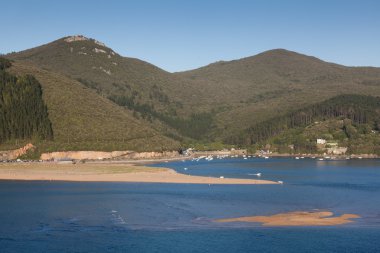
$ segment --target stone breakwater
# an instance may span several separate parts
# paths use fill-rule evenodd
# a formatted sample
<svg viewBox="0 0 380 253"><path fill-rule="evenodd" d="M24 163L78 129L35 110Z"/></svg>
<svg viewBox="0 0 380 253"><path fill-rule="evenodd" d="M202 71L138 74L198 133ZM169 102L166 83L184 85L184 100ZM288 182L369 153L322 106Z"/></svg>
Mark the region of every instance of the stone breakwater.
<svg viewBox="0 0 380 253"><path fill-rule="evenodd" d="M145 152L123 151L114 151L110 152L94 151L65 151L63 152L55 152L45 153L41 154L41 160L92 160L115 159L146 159L167 158L171 158L178 157L179 153L176 151L154 152Z"/></svg>

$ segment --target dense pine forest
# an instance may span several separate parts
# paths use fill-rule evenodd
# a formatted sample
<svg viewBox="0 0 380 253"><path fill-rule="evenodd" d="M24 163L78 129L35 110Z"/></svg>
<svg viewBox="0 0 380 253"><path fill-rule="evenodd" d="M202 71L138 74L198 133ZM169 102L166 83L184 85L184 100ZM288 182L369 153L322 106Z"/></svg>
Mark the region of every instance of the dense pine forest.
<svg viewBox="0 0 380 253"><path fill-rule="evenodd" d="M340 95L320 103L312 105L284 115L270 119L249 128L241 135L239 139L230 139L229 142L237 142L243 145L253 145L267 140L281 134L287 130L307 127L311 124L318 121L324 121L335 118L349 120L350 124L346 124L342 127L348 138L353 136L352 125L364 125L370 130L374 130L378 131L380 127L380 117L379 113L380 107L380 98L376 97L357 95Z"/></svg>
<svg viewBox="0 0 380 253"><path fill-rule="evenodd" d="M5 71L11 66L11 61L0 57L0 143L16 139L36 139L40 140L45 139L49 140L53 139L53 132L51 123L49 119L47 107L42 98L42 91L40 83L32 76L28 75L17 77Z"/></svg>

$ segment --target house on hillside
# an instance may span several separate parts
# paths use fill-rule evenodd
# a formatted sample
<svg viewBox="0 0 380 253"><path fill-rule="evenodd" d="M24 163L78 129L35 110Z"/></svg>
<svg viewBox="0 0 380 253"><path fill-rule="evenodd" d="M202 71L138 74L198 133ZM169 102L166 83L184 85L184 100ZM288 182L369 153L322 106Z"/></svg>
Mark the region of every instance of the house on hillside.
<svg viewBox="0 0 380 253"><path fill-rule="evenodd" d="M320 150L324 150L326 145L326 140L324 139L318 138L316 142L317 149Z"/></svg>
<svg viewBox="0 0 380 253"><path fill-rule="evenodd" d="M328 154L339 155L344 155L347 151L347 147L339 147L339 146L337 142L330 141L328 142L324 139L317 139L316 143L318 150L325 152Z"/></svg>
<svg viewBox="0 0 380 253"><path fill-rule="evenodd" d="M317 139L317 144L321 144L322 145L326 144L326 140L324 139Z"/></svg>

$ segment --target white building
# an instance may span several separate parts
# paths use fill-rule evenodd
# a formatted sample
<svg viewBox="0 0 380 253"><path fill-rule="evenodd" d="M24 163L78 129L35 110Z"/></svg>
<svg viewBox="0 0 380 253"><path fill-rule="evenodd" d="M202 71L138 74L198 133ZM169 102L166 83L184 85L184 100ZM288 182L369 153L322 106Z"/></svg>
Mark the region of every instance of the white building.
<svg viewBox="0 0 380 253"><path fill-rule="evenodd" d="M324 139L317 139L317 144L326 144L326 140Z"/></svg>

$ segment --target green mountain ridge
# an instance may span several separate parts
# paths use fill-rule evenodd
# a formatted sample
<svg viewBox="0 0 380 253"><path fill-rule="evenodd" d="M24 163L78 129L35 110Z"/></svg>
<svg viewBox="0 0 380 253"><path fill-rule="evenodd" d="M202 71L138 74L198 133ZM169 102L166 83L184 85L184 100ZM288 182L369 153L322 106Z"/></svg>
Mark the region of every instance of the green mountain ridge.
<svg viewBox="0 0 380 253"><path fill-rule="evenodd" d="M233 61L213 64L194 70L175 74L181 77L192 81L196 85L209 88L210 92L215 91L214 96L218 96L217 100L225 100L230 106L229 110L225 110L217 115L217 121L220 122L218 132L224 132L223 136L232 135L246 127L275 116L286 113L307 105L320 102L340 94L380 95L380 68L347 67L322 61L316 58L281 49L264 52L255 56Z"/></svg>
<svg viewBox="0 0 380 253"><path fill-rule="evenodd" d="M380 69L369 67L348 67L323 61L313 57L282 49L270 50L257 55L237 60L218 62L190 71L170 73L141 60L121 56L98 41L81 36L69 36L41 46L5 56L15 61L15 65L30 69L29 73L43 71L48 74L62 78L84 89L92 91L91 95L112 105L116 111L126 113L129 117L146 127L167 139L173 138L182 142L228 142L238 138L244 130L270 119L343 94L354 94L380 96ZM51 89L59 88L51 85ZM87 91L83 96L89 96Z"/></svg>

